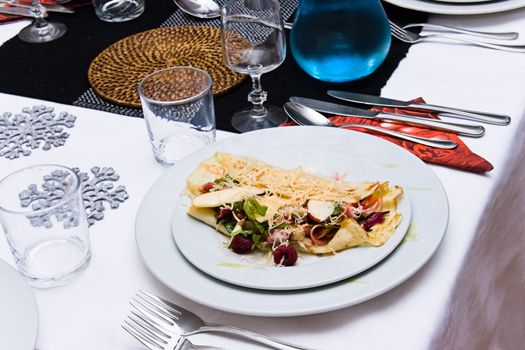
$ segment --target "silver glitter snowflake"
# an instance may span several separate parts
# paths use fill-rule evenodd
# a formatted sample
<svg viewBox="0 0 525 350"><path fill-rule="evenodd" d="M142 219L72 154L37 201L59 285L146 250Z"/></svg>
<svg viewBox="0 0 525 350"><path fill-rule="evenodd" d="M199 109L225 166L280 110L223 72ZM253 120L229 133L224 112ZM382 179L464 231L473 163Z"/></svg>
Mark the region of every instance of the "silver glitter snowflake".
<svg viewBox="0 0 525 350"><path fill-rule="evenodd" d="M124 186L120 185L114 188L114 183L120 179L112 167L93 167L91 171L92 177L86 172L81 172L79 168L71 169L79 176L83 203L89 226L104 218L105 202L113 209L118 208L129 196ZM70 174L61 170L57 170L44 177L44 181L40 190L36 184L32 184L19 194L22 207L30 207L35 211L56 206L64 197L73 184ZM79 225L79 206L76 201L71 200L52 210L41 214L27 216L33 226L43 226L47 228L53 227L51 219L55 217L57 222L63 222L65 229Z"/></svg>
<svg viewBox="0 0 525 350"><path fill-rule="evenodd" d="M41 105L37 106L23 108L21 113L14 114L7 112L0 115L0 157L5 157L9 159L14 159L20 157L20 155L26 156L30 155L32 150L38 148L41 144L43 150L47 150L64 145L69 134L64 131L64 127L73 128L76 117L66 112L61 112L58 116L53 112L54 108Z"/></svg>
<svg viewBox="0 0 525 350"><path fill-rule="evenodd" d="M31 214L27 216L33 226L38 227L43 226L46 228L52 228L52 218L55 217L57 222L62 222L65 229L79 225L79 204L77 200L73 199L69 200L58 206L57 206L75 183L70 173L62 170L54 170L51 174L44 176L41 191L36 184L29 185L27 189L21 192L19 195L22 207L31 207L31 209L36 211L48 208L53 209L39 214Z"/></svg>
<svg viewBox="0 0 525 350"><path fill-rule="evenodd" d="M129 196L124 185L120 185L114 188L114 182L119 181L119 175L110 167L91 167L92 179L87 172L82 172L77 168L72 168L78 175L81 181L82 195L89 225L93 225L95 222L103 219L105 208L104 203L108 203L111 209L115 209L119 207L120 203L124 202Z"/></svg>

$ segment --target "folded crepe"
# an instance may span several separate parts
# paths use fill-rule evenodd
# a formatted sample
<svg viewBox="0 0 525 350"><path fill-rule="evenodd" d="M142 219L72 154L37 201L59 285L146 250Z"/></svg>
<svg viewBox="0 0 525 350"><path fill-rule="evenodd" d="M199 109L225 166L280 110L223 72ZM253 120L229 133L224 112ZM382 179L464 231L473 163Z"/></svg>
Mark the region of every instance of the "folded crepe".
<svg viewBox="0 0 525 350"><path fill-rule="evenodd" d="M256 248L269 251L282 244L291 245L299 251L314 254L326 254L333 253L356 246L381 246L392 236L402 217L397 208L397 203L403 192L401 187L375 181L351 183L338 179L326 178L306 172L302 168L286 169L275 167L254 158L218 152L214 156L200 163L196 169L188 176L186 192L192 201L188 214L230 237L240 234L251 236Z"/></svg>

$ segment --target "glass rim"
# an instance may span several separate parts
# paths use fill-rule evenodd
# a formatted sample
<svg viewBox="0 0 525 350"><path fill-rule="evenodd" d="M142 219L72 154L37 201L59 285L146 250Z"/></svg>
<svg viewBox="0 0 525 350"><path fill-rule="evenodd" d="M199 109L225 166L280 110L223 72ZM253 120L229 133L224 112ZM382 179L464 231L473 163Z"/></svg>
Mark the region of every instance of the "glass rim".
<svg viewBox="0 0 525 350"><path fill-rule="evenodd" d="M275 0L266 0L271 2L275 5L275 9L272 9L270 14L267 15L261 16L256 17L259 19L268 19L276 16L277 14L280 18L281 16L281 6L279 1ZM221 16L225 14L229 14L227 10L226 9L228 5L233 3L244 2L244 0L228 0L227 2L222 5L220 9L221 15Z"/></svg>
<svg viewBox="0 0 525 350"><path fill-rule="evenodd" d="M188 66L174 66L157 70L149 74L139 81L138 88L138 93L140 98L145 100L150 103L154 103L162 105L170 105L177 104L175 105L185 104L201 98L211 90L212 86L212 80L210 74L206 71L202 69L196 67ZM146 96L141 92L143 83L150 78L155 75L159 73L171 70L178 70L181 69L188 69L198 71L204 74L207 78L208 83L204 89L197 94L193 96L187 98L174 101L163 101L150 98Z"/></svg>
<svg viewBox="0 0 525 350"><path fill-rule="evenodd" d="M9 209L3 206L0 201L0 212L4 212L10 214L36 214L34 215L45 213L54 210L73 198L80 188L80 178L77 173L70 168L62 165L54 164L38 164L19 169L7 175L0 180L0 189L8 179L23 172L36 168L41 167L49 167L60 168L66 170L74 176L75 182L74 186L67 191L64 196L58 203L52 206L36 210L32 210L30 206L27 206L28 210L15 210Z"/></svg>

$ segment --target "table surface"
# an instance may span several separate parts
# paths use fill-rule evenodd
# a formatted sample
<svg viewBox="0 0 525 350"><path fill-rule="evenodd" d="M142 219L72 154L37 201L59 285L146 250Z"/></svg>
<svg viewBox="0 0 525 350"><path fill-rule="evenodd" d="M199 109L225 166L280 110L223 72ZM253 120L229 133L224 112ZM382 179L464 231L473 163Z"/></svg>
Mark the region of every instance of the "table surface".
<svg viewBox="0 0 525 350"><path fill-rule="evenodd" d="M37 163L56 163L88 169L96 165L113 167L121 176L131 197L116 211L106 211L106 218L90 229L93 257L89 268L67 285L47 290L33 289L39 308L39 332L36 347L40 350L143 348L119 328L128 311L128 301L136 290L145 289L166 297L197 313L210 322L231 324L300 344L322 349L383 349L387 348L426 349L440 325L456 279L478 228L478 224L505 169L509 154L523 151L512 146L525 110L525 100L522 92L525 79L525 62L523 55L444 43L413 45L382 91L382 95L405 99L421 96L432 103L505 113L513 117L512 125L505 127L487 125L487 135L480 139L462 138L472 150L489 160L495 169L484 176L437 166L430 166L445 187L450 205L450 220L444 240L433 258L414 276L392 291L359 305L323 314L290 318L265 318L236 315L215 310L197 304L166 288L152 276L143 263L134 242L134 221L140 202L152 184L166 170L153 161L144 120L19 96L0 94L2 111L18 112L22 107L43 104L77 115L77 121L65 146L47 151L35 150L31 156L14 160L0 159L0 178L17 169ZM431 15L428 21L485 30L517 31L525 37L525 8L509 12L477 16L457 16ZM222 337L202 335L194 338L195 342L208 343L232 349L258 349L262 347ZM17 33L26 21L0 26L0 43ZM0 236L0 258L14 265L4 237ZM235 136L219 130L218 139Z"/></svg>
<svg viewBox="0 0 525 350"><path fill-rule="evenodd" d="M115 42L135 33L170 24L220 26L220 20L203 21L194 20L178 11L172 0L161 0L153 6L147 6L144 14L132 21L117 23L106 23L98 20L90 6L77 8L74 14L51 14L50 20L65 23L69 30L58 40L42 45L32 45L16 40L11 40L0 48L0 54L4 64L0 66L0 92L8 93L129 115L140 115L140 109L124 109L96 100L94 90L88 90L89 84L86 73L91 63L102 51ZM334 87L334 84L320 81L305 74L295 61L289 50L285 60L278 68L263 75L261 79L263 89L268 92L267 103L281 107L291 96L304 96L312 98L326 98L325 91ZM381 66L371 75L357 81L337 84L337 88L365 93L378 94L399 62L404 56L410 45L397 41L393 41L387 57ZM251 79L246 79L226 94L215 97L214 102L217 127L223 130L235 131L231 126L230 120L232 113L248 107L247 97L252 88ZM408 15L416 22L426 21L426 15L409 11L400 11L395 6L387 5L385 7L391 17L402 24ZM287 16L297 0L284 0L284 12Z"/></svg>

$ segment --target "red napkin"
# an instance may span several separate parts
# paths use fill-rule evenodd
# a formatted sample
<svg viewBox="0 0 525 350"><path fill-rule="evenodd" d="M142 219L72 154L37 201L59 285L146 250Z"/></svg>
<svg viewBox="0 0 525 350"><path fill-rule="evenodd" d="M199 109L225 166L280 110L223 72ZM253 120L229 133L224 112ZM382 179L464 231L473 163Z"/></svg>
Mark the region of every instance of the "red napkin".
<svg viewBox="0 0 525 350"><path fill-rule="evenodd" d="M92 4L92 0L73 0L63 5L71 8L78 7L90 4ZM16 15L4 14L0 13L0 23L6 22L23 19L29 17L25 17ZM57 0L40 0L40 3L44 5L50 5L57 4ZM32 0L19 0L19 2L24 4L31 5ZM5 4L0 4L0 7L7 7L13 5Z"/></svg>
<svg viewBox="0 0 525 350"><path fill-rule="evenodd" d="M480 156L472 152L461 140L457 135L447 132L397 124L353 117L336 116L329 118L334 124L339 125L347 123L369 125L376 126L417 136L432 138L437 138L454 141L459 145L454 149L450 150L434 148L384 135L376 134L372 131L363 129L353 128L347 129L354 129L381 137L404 148L426 162L477 173L485 173L493 169L493 165ZM437 114L405 110L406 109L383 107L375 107L370 110L381 112L392 112L398 114L412 115L434 119L438 119ZM417 98L412 101L424 103L423 98ZM282 125L296 125L293 122Z"/></svg>

